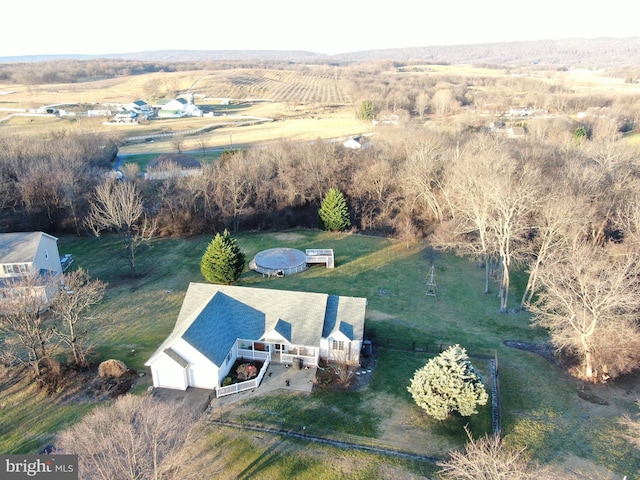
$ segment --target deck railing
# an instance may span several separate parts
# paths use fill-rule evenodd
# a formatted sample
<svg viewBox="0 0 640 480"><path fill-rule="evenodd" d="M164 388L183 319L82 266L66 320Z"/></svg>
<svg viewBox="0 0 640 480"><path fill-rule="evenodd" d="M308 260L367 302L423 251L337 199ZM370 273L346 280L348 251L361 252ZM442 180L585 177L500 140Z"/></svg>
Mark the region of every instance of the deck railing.
<svg viewBox="0 0 640 480"><path fill-rule="evenodd" d="M249 359L260 360L270 359L270 353L263 351L250 349L246 349L238 348L238 357L247 358Z"/></svg>

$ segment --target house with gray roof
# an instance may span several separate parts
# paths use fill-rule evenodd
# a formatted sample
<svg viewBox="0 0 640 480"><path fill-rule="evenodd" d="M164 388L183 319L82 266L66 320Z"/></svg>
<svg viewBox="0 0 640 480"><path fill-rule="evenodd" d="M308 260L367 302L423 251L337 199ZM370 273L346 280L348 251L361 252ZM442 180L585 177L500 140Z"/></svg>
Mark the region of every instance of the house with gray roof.
<svg viewBox="0 0 640 480"><path fill-rule="evenodd" d="M13 284L22 278L29 275L42 277L42 285L48 283L44 279L54 278L62 273L62 266L57 245L57 238L43 232L17 232L13 233L0 233L0 298L5 298L13 289ZM51 293L43 289L42 293L47 301Z"/></svg>
<svg viewBox="0 0 640 480"><path fill-rule="evenodd" d="M320 359L358 365L363 340L366 299L315 293L197 283L190 283L173 331L144 365L150 368L154 387L184 390L189 387L212 389L220 387L238 358L265 360L269 362L292 364L297 361L306 366L317 366Z"/></svg>

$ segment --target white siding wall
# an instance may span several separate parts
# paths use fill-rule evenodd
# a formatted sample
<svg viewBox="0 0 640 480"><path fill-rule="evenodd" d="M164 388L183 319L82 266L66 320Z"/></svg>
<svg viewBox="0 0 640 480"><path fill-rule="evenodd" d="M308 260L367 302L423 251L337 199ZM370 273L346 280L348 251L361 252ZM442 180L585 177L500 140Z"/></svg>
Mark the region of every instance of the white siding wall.
<svg viewBox="0 0 640 480"><path fill-rule="evenodd" d="M45 234L43 234L34 260L34 267L38 269L44 269L55 272L57 274L61 274L62 272L59 253L56 239Z"/></svg>
<svg viewBox="0 0 640 480"><path fill-rule="evenodd" d="M186 390L187 386L187 380L186 369L165 354L161 354L150 366L154 387L161 388L168 388L173 389Z"/></svg>
<svg viewBox="0 0 640 480"><path fill-rule="evenodd" d="M180 338L171 348L189 362L188 375L188 384L192 387L212 389L219 385L219 370L217 366L188 343Z"/></svg>
<svg viewBox="0 0 640 480"><path fill-rule="evenodd" d="M340 332L337 332L328 338L321 341L321 357L331 360L345 361L350 364L359 364L360 351L362 346L362 342L357 340L353 341ZM343 350L338 350L334 349L333 344L334 341L343 342Z"/></svg>

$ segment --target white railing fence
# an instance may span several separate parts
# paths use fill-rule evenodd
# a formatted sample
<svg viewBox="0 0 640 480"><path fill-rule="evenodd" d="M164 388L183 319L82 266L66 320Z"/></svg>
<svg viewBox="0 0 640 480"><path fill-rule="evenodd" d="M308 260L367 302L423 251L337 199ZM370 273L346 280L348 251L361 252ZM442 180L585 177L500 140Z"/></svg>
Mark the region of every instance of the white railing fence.
<svg viewBox="0 0 640 480"><path fill-rule="evenodd" d="M249 349L245 349L239 348L238 351L238 357L250 359L261 360L270 359L270 353L258 350Z"/></svg>
<svg viewBox="0 0 640 480"><path fill-rule="evenodd" d="M270 363L270 360L268 355L264 357L264 362L256 378L223 387L216 387L216 398L237 393L251 389L257 388L260 384ZM258 354L263 354L266 352L254 352ZM259 357L252 357L256 359ZM248 357L244 356L242 357L246 358Z"/></svg>

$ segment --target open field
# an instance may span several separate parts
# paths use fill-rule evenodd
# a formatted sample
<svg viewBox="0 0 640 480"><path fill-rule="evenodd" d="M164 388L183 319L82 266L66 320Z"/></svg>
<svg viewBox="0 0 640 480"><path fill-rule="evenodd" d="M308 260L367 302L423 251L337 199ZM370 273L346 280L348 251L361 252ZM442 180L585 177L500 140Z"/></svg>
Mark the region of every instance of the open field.
<svg viewBox="0 0 640 480"><path fill-rule="evenodd" d="M621 440L615 420L625 413L635 413L635 401L640 395L640 382L637 375L612 384L595 386L581 384L538 355L505 347L503 340L545 341L545 331L529 328L527 313L499 315L497 297L482 294L483 271L466 259L434 251L424 244L411 245L375 237L298 230L289 232L237 234L238 243L249 259L258 251L277 246L300 248L333 248L336 253L336 268L332 270L317 266L295 276L267 279L249 270L242 275L238 285L270 288L314 291L367 297L368 303L366 326L379 340L390 337L434 345L460 343L472 354L499 353L504 440L511 445L526 446L538 461L585 472L587 478L600 467L631 478L640 467L640 455ZM119 244L115 238L62 237L59 241L61 253L74 253L77 264L110 284L101 312L103 320L94 334L99 359L118 358L140 371L145 371L143 364L172 328L189 281L203 281L197 264L210 236L182 239L158 239L142 249L138 257L141 275L134 279L126 277L126 261L118 255ZM327 430L439 456L464 442L463 419L454 418L441 423L427 419L413 403L406 387L413 372L426 361L426 354L383 349L379 353L372 383L363 391L345 393L317 392L308 397L273 396L242 405L228 415L241 420L268 424L271 417L295 426L300 422L320 433ZM37 451L54 440L54 431L79 419L91 406L75 407L57 396L52 399L21 383L9 388L5 382L1 392L0 451L11 453ZM301 446L298 441L278 441L279 448L270 451L257 449L251 434L204 426L204 433L211 442L196 456L200 462L226 469L252 468L255 475L271 478L294 464L304 464L316 446ZM357 455L364 471L384 470L425 475L428 467ZM491 426L487 407L470 421L475 435L483 435ZM436 268L438 297L425 296L426 275L432 263ZM342 451L338 468L349 478L362 478L347 468L352 455ZM337 478L320 472L326 467L313 461L307 466L310 478ZM144 376L133 391L142 394L151 380ZM229 456L221 456L217 446L230 441ZM517 302L517 277L513 303ZM482 361L474 360L482 370Z"/></svg>
<svg viewBox="0 0 640 480"><path fill-rule="evenodd" d="M0 123L3 133L20 135L25 132L44 133L54 130L81 128L110 134L117 139L123 153L175 152L171 138L156 139L153 144L125 141L129 137L171 133L179 135L194 129L207 128L203 133L184 137L184 149L189 150L256 145L282 140L307 142L319 139L341 139L372 131L371 124L355 118L358 101L367 97L376 99L379 108L394 109L397 101L402 105L406 96L416 97L421 85L439 83L443 85L460 83L478 103L472 106L475 111L491 110L496 102L508 101L501 108L528 104L549 108L552 119L556 107L562 107L566 101L554 101L551 92L585 98L601 95L640 95L640 84L603 69L556 69L550 70L509 67L491 68L466 65L412 65L396 69L380 69L372 84L373 74L357 76L350 68L319 65L293 65L289 68L232 68L177 72L161 72L104 79L99 78L87 79L75 83L32 85L0 84L0 110L0 120L10 114L10 109L33 109L46 105L69 105L68 109L82 111L107 105L118 105L142 99L150 103L188 93L194 95L196 104L217 114L213 117L153 120L143 125L103 125L104 118L15 117ZM273 122L241 126L228 124L240 120L237 116L271 118ZM456 114L442 120L431 114L429 123L444 121L450 125L456 122ZM463 108L459 122L468 122L471 118ZM471 123L490 123L491 119L476 119ZM232 99L232 105L221 105L222 99ZM596 98L595 105L604 103ZM380 90L380 83L388 86Z"/></svg>
<svg viewBox="0 0 640 480"><path fill-rule="evenodd" d="M42 105L57 104L86 104L127 103L139 98L144 98L150 101L154 98L172 97L177 93L194 93L200 98L218 99L229 98L236 100L257 99L277 102L308 103L319 103L333 105L342 105L351 101L341 82L340 69L322 66L310 66L291 70L260 68L245 68L175 72L162 72L131 76L125 75L108 79L90 79L74 83L39 85L17 85L0 83L0 91L13 93L2 96L0 106L7 108L35 108Z"/></svg>
<svg viewBox="0 0 640 480"><path fill-rule="evenodd" d="M545 330L530 328L527 312L499 315L496 294L482 294L484 271L468 260L433 250L425 244L407 244L383 238L300 230L276 233L243 233L234 235L250 260L257 251L278 246L298 248L334 248L337 267L331 271L318 266L294 276L269 280L247 270L238 285L323 292L368 298L366 330L384 346L389 339L431 348L457 343L467 348L476 366L487 376L486 361L477 356L499 354L503 437L507 445L527 448L535 460L582 478L640 478L640 454L623 440L616 419L637 413L635 402L640 396L640 375L632 375L606 385L586 385L565 374L560 367L533 353L504 346L505 339L540 344L548 338ZM103 125L103 119L40 117L14 117L0 124L0 134L47 133L76 128L103 132L117 139L121 152L143 168L158 153L176 151L173 138L155 138L153 142L127 142L126 137L185 132L210 126L205 133L184 137L182 149L197 155L208 149L206 161L213 161L221 149L264 145L279 140L309 142L319 139L338 139L370 131L371 124L356 119L351 91L338 70L327 66L292 71L254 68L138 75L65 84L29 86L0 84L0 91L15 92L0 96L0 108L33 108L51 104L125 103L138 99L172 98L178 92L193 92L197 103L216 110L216 117L156 120L140 125ZM310 397L279 394L239 404L223 414L238 421L299 429L302 424L313 434L357 439L440 457L464 443L464 419L456 418L440 423L428 420L414 404L406 388L413 372L427 360L428 354L380 347L372 383L361 392L314 392ZM171 331L189 281L203 281L198 265L210 237L155 239L138 254L140 277L130 278L116 237L88 238L64 236L59 240L60 253L74 253L78 264L110 285L99 313L101 321L92 338L97 359L117 358L144 373L144 362ZM204 439L195 446L193 468L209 471L223 478L329 478L412 478L432 474L433 466L316 446L307 443L204 425L201 432ZM33 385L12 381L0 370L0 453L36 452L55 441L55 432L78 420L96 405L69 400L62 391L48 398ZM440 83L452 78L506 78L501 87L506 106L533 103L551 95L544 88L532 93L526 77L540 79L569 95L638 94L640 85L596 71L537 71L532 73L452 65L429 65L405 71L382 71L379 81L391 82L398 77L435 77ZM461 108L460 115L429 116L428 124L480 124L485 121ZM487 406L468 421L475 436L490 431L490 412ZM271 118L275 121L248 126L223 126L236 115ZM426 297L426 277L432 264L436 267L437 297ZM518 305L524 275L514 273L511 306ZM151 381L147 375L135 384L134 394L144 394ZM479 81L469 92L487 94L495 85ZM640 137L630 132L628 142L637 145ZM222 97L237 101L229 106L220 105ZM389 107L395 100L391 94L382 103ZM521 90L512 95L511 81Z"/></svg>
<svg viewBox="0 0 640 480"><path fill-rule="evenodd" d="M288 116L283 115L276 121L247 126L222 126L196 136L184 136L184 149L197 151L202 148L203 143L208 148L228 148L245 147L253 145L261 145L282 140L291 141L311 142L320 139L346 139L351 136L368 132L372 128L369 124L356 119L352 107L336 107L324 114L309 115L309 111L303 112L288 111L286 106L279 104L269 105L269 110L275 110L281 108L288 113ZM174 151L171 138L158 138L152 143L138 143L124 144L119 151L127 154L154 151ZM263 105L259 104L254 107L249 105L241 114L261 116L267 113ZM144 128L127 130L127 134L146 135ZM240 120L226 117L226 122ZM181 132L174 123L174 132ZM207 124L206 119L203 119L202 124ZM225 117L216 117L217 121Z"/></svg>

